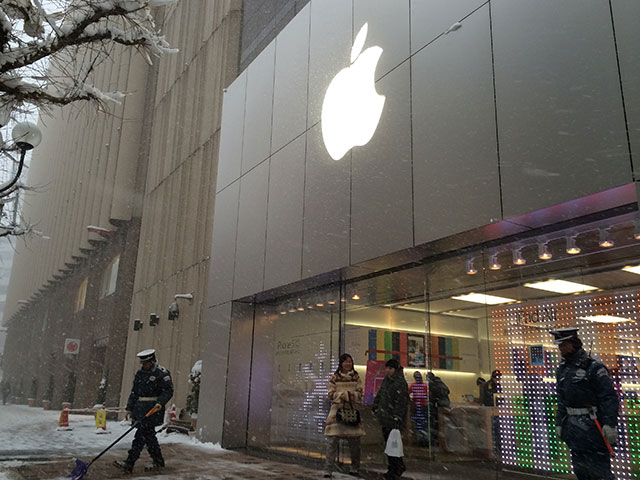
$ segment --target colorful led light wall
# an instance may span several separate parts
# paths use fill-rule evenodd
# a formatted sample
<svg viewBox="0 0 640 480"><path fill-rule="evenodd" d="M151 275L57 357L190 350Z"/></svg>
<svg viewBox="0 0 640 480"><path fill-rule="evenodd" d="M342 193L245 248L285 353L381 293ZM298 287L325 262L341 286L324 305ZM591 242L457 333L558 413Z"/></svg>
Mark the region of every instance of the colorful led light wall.
<svg viewBox="0 0 640 480"><path fill-rule="evenodd" d="M640 340L639 311L640 292L634 290L609 294L589 294L536 303L520 304L491 308L491 316L495 365L502 373L500 393L496 400L499 418L501 461L505 464L527 469L557 473L571 473L571 466L568 448L555 434L555 417L557 406L555 371L561 357L548 331L556 328L577 327L585 349L602 360L608 367L621 401L616 457L612 461L613 472L617 479L640 478L640 372L637 367L640 356ZM606 315L628 320L614 323L604 323L584 318Z"/></svg>

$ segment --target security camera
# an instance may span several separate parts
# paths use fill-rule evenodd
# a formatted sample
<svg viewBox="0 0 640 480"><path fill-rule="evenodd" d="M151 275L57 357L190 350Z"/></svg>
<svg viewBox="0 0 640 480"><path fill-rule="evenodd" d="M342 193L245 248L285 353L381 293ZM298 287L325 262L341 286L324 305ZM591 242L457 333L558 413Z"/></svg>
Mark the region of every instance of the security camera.
<svg viewBox="0 0 640 480"><path fill-rule="evenodd" d="M175 320L179 318L179 307L177 301L173 301L169 307L168 314L168 320Z"/></svg>

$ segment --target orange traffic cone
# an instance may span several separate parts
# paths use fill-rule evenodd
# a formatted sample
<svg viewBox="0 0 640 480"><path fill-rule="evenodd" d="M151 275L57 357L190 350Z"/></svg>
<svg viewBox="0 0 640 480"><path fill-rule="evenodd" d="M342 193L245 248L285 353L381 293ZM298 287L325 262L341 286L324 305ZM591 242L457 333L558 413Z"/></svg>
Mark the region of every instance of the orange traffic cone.
<svg viewBox="0 0 640 480"><path fill-rule="evenodd" d="M72 429L69 425L69 411L67 408L63 408L63 409L60 414L58 427L57 430L62 431L72 430Z"/></svg>

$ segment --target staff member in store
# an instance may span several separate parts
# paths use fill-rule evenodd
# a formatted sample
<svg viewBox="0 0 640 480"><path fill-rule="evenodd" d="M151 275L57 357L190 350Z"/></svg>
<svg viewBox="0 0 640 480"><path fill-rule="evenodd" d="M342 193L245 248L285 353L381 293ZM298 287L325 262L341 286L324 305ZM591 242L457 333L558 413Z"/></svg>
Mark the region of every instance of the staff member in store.
<svg viewBox="0 0 640 480"><path fill-rule="evenodd" d="M114 462L117 467L128 473L132 472L135 463L139 457L145 445L154 463L144 468L148 471L162 469L165 464L156 436L155 427L163 423L164 415L164 406L173 395L174 390L170 373L166 368L158 364L154 348L141 351L137 355L142 367L137 372L134 379L132 390L127 403L127 414L134 422L141 421L138 427L126 460ZM159 407L159 411L145 419L145 415L154 407Z"/></svg>
<svg viewBox="0 0 640 480"><path fill-rule="evenodd" d="M582 347L582 341L577 337L578 328L566 328L550 331L563 358L556 372L558 400L558 408L556 420L556 430L558 435L569 447L574 472L579 480L613 480L610 458L612 449L617 440L617 431L619 400L607 368L602 362L589 355Z"/></svg>
<svg viewBox="0 0 640 480"><path fill-rule="evenodd" d="M501 372L498 370L494 370L491 375L491 379L487 382L483 383L480 387L480 401L482 405L494 407L494 395L500 392L500 384Z"/></svg>

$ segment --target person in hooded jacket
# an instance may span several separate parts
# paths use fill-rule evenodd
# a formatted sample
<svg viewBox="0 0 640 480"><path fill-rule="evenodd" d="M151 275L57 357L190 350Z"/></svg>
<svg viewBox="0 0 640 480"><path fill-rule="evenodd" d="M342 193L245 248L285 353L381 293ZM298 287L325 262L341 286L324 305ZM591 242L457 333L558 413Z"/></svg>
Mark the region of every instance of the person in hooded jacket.
<svg viewBox="0 0 640 480"><path fill-rule="evenodd" d="M431 433L431 439L432 445L438 445L439 441L439 408L450 408L451 404L449 396L450 392L448 387L441 378L434 375L433 372L428 372L427 377L429 392L429 406Z"/></svg>
<svg viewBox="0 0 640 480"><path fill-rule="evenodd" d="M381 426L385 444L385 446L390 433L394 429L403 430L406 424L407 413L410 400L408 389L408 385L404 377L403 369L397 359L390 359L385 363L386 375L378 392L374 399L373 408L373 412ZM393 457L387 456L388 470L383 477L388 480L400 478L402 474L406 469L402 457Z"/></svg>
<svg viewBox="0 0 640 480"><path fill-rule="evenodd" d="M174 390L171 376L168 370L157 362L154 348L140 351L137 355L141 365L135 376L132 389L126 406L127 416L131 418L133 422L140 422L126 460L113 462L116 466L127 473L131 472L145 445L154 463L144 468L148 471L157 470L166 466L156 435L155 427L162 424L164 419L164 406L173 395ZM146 414L154 407L158 407L158 411L146 418Z"/></svg>
<svg viewBox="0 0 640 480"><path fill-rule="evenodd" d="M558 397L558 407L556 419L556 433L570 448L573 470L579 480L611 480L615 478L611 471L610 453L607 442L611 448L616 444L619 403L619 399L606 366L600 361L589 355L582 347L582 342L578 337L576 327L550 331L562 356L562 361L556 371L556 386ZM598 428L599 423L602 433Z"/></svg>

